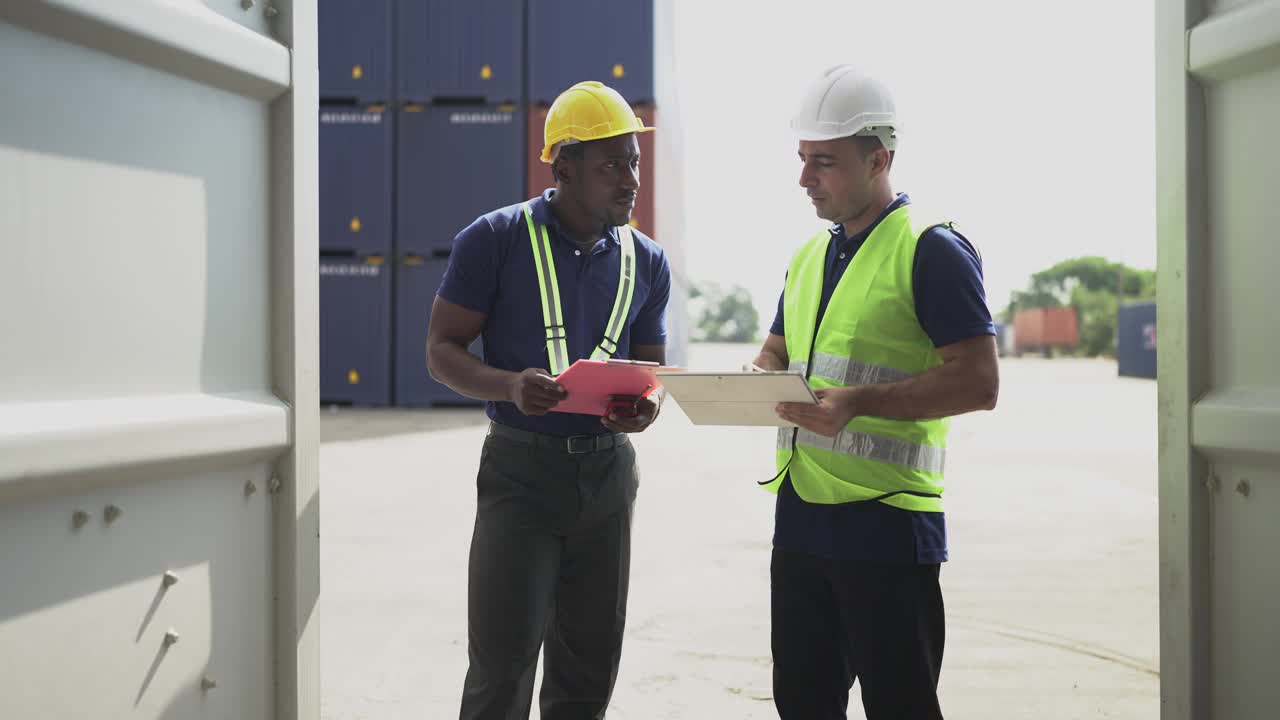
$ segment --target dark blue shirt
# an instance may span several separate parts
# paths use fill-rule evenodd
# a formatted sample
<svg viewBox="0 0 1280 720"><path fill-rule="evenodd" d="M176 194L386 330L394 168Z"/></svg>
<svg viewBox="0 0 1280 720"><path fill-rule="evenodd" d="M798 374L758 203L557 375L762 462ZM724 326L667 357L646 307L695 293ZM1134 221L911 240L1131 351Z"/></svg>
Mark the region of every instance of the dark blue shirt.
<svg viewBox="0 0 1280 720"><path fill-rule="evenodd" d="M912 512L877 502L824 505L803 502L786 477L780 487L776 504L774 545L781 549L835 559L887 563L941 563L948 559L944 513ZM918 241L913 267L913 290L917 320L936 348L974 337L995 334L995 328L986 302L981 257L969 241L954 230L940 227L927 230ZM835 288L851 260L874 229L891 212L909 201L907 194L900 194L869 228L848 238L839 224L830 229L832 237L827 250L826 268L817 319L820 323ZM782 297L770 333L785 336Z"/></svg>
<svg viewBox="0 0 1280 720"><path fill-rule="evenodd" d="M447 301L486 315L482 333L482 346L486 365L515 372L530 368L548 368L540 289L522 203L485 214L459 233L454 240L448 266L437 294ZM562 229L548 203L555 190L550 190L532 201L533 218L549 230L562 310L565 320L570 361L589 357L602 338L615 302L619 278L622 245L613 228L588 251L580 249ZM614 358L630 358L631 345L664 345L666 341L665 311L670 289L670 269L664 251L647 236L633 229L637 266L634 294ZM600 434L607 431L595 416L552 412L538 417L523 415L512 402L487 402L487 416L500 423L525 430L560 435Z"/></svg>

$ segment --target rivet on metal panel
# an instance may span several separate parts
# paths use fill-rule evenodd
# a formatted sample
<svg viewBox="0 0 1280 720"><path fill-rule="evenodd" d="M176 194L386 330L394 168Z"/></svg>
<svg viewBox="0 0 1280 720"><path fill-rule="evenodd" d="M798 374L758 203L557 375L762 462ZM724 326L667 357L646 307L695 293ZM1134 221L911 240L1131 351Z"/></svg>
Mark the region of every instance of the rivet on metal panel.
<svg viewBox="0 0 1280 720"><path fill-rule="evenodd" d="M273 475L269 482L269 490L271 494L276 494L281 490L282 484L278 476Z"/></svg>
<svg viewBox="0 0 1280 720"><path fill-rule="evenodd" d="M1245 479L1241 479L1238 483L1235 488L1237 492L1243 496L1248 497L1250 493L1250 483Z"/></svg>
<svg viewBox="0 0 1280 720"><path fill-rule="evenodd" d="M213 679L208 676L203 676L201 682L201 689L206 692L213 689L217 687L217 682Z"/></svg>
<svg viewBox="0 0 1280 720"><path fill-rule="evenodd" d="M1208 490L1212 493L1216 493L1219 489L1221 485L1219 478L1215 474L1210 474L1206 479L1205 483Z"/></svg>
<svg viewBox="0 0 1280 720"><path fill-rule="evenodd" d="M104 511L104 518L106 523L110 524L119 518L122 513L122 509L115 505L108 505Z"/></svg>
<svg viewBox="0 0 1280 720"><path fill-rule="evenodd" d="M274 5L267 5L264 11L265 16L268 18L273 19L279 15L279 9Z"/></svg>
<svg viewBox="0 0 1280 720"><path fill-rule="evenodd" d="M255 0L241 0L240 5L242 9L246 11L251 9L255 5Z"/></svg>
<svg viewBox="0 0 1280 720"><path fill-rule="evenodd" d="M179 639L179 635L175 630L171 629L165 633L163 644L166 648L177 643Z"/></svg>
<svg viewBox="0 0 1280 720"><path fill-rule="evenodd" d="M246 482L244 489L244 495L247 497L251 496L257 492L257 488L255 483L251 480Z"/></svg>
<svg viewBox="0 0 1280 720"><path fill-rule="evenodd" d="M74 529L78 530L84 527L89 522L90 514L82 510L76 510L73 514L73 520L72 524Z"/></svg>
<svg viewBox="0 0 1280 720"><path fill-rule="evenodd" d="M176 573L167 570L162 577L162 586L165 588L169 588L178 582L179 578Z"/></svg>

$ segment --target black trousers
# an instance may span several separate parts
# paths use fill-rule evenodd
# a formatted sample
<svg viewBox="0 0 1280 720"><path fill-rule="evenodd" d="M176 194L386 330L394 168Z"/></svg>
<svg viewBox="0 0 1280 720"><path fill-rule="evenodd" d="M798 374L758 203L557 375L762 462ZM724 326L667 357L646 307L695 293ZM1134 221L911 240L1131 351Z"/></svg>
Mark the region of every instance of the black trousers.
<svg viewBox="0 0 1280 720"><path fill-rule="evenodd" d="M821 720L846 718L849 693L856 679L860 686L867 720L938 720L942 718L936 691L942 662L945 627L939 565L901 565L836 561L773 549L771 579L775 705L782 720Z"/></svg>
<svg viewBox="0 0 1280 720"><path fill-rule="evenodd" d="M469 660L460 711L462 720L525 720L529 716L538 652L543 647L543 680L539 704L543 720L585 720L603 717L613 689L620 662L628 590L632 510L638 481L632 444L590 453L570 454L564 449L534 447L490 434L484 445L477 480L478 504L469 562L468 614Z"/></svg>

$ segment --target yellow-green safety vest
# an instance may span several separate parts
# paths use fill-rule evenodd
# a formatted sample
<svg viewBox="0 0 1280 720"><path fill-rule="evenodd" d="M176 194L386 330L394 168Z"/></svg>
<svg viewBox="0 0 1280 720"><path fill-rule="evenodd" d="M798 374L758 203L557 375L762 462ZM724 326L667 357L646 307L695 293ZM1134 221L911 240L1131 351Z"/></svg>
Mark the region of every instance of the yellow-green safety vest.
<svg viewBox="0 0 1280 720"><path fill-rule="evenodd" d="M888 213L860 247L833 291L819 328L814 327L822 291L830 232L825 230L808 241L792 259L784 290L785 340L791 369L803 372L814 389L895 382L941 365L941 357L917 320L913 290L913 263L919 236L936 223L926 225L914 222L909 204ZM779 476L765 487L776 493L786 471L799 498L818 505L874 501L912 511L940 512L948 419L909 421L864 416L855 418L833 439L799 428L779 429L776 458Z"/></svg>

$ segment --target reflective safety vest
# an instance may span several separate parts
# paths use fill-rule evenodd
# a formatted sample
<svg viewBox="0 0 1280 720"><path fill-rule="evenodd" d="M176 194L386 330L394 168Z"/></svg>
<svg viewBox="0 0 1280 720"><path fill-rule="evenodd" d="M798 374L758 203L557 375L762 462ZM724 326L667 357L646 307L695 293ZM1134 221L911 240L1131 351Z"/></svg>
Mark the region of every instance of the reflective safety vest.
<svg viewBox="0 0 1280 720"><path fill-rule="evenodd" d="M546 226L535 223L530 204L525 202L523 209L527 223L539 284L549 370L552 376L557 376L567 370L571 363L567 346L567 336L559 294L558 283L548 230ZM618 343L633 299L636 273L636 257L634 239L630 227L624 225L617 228L621 245L620 275L613 309L601 341L590 356L591 360L605 360L617 353Z"/></svg>
<svg viewBox="0 0 1280 720"><path fill-rule="evenodd" d="M792 259L784 291L785 339L791 370L803 371L814 389L895 382L941 365L942 359L916 318L913 289L913 265L918 239L930 226L913 222L909 205L903 205L884 218L860 247L833 291L820 326L814 327L821 297L830 232L824 231L807 242ZM779 428L776 457L779 477L765 486L775 493L786 470L798 496L807 502L824 505L873 500L911 511L941 512L947 419L908 421L874 417L856 417L833 439L798 428Z"/></svg>

